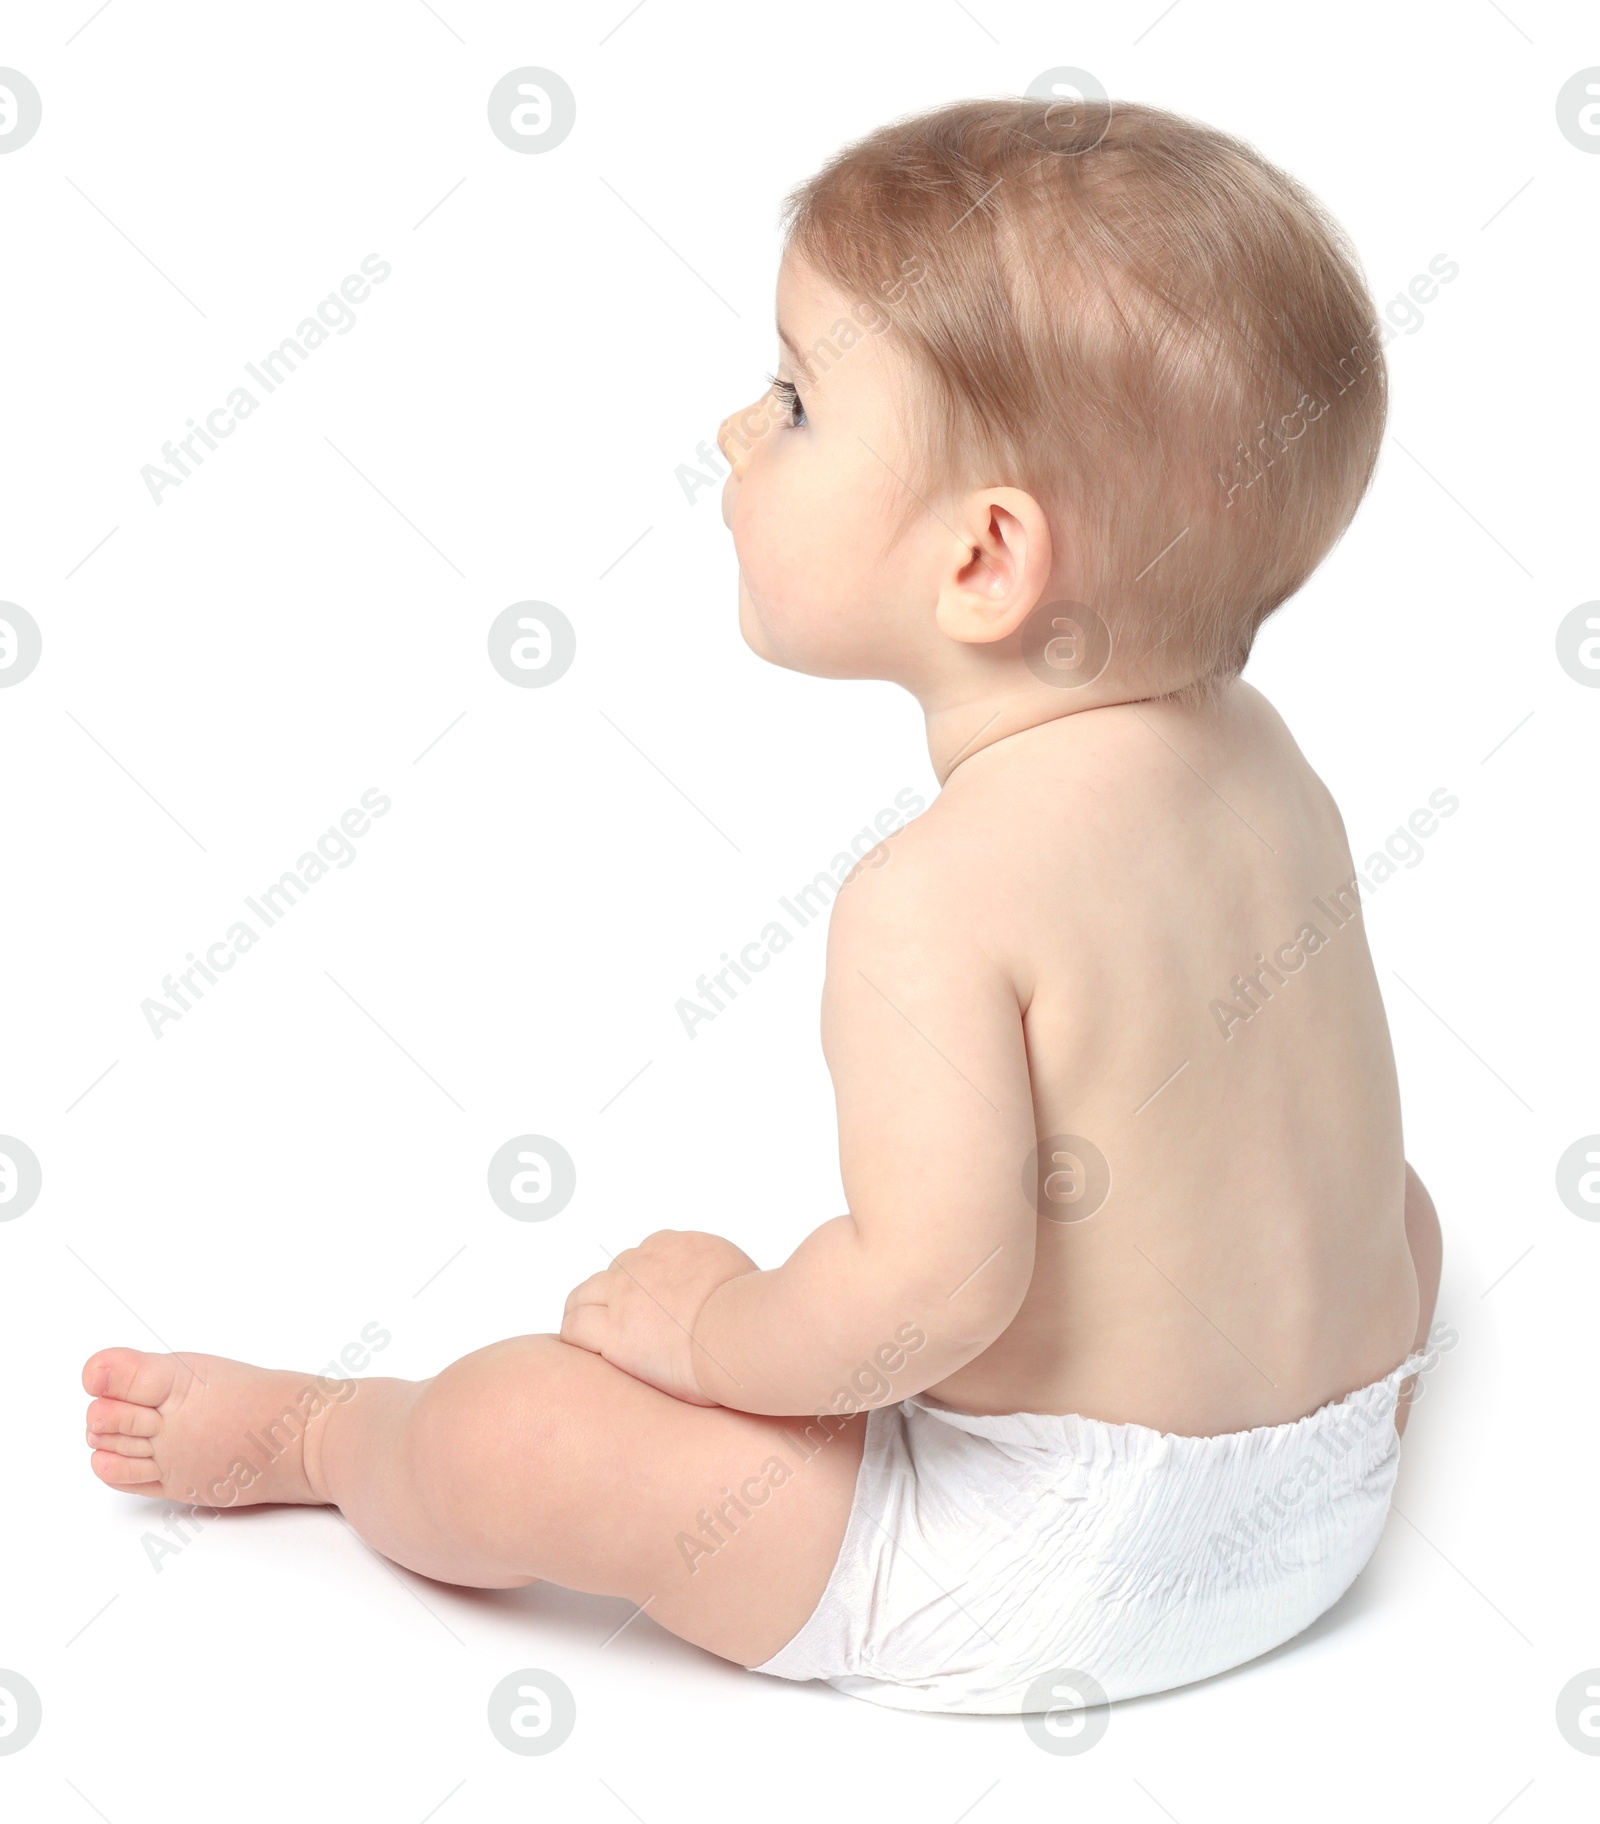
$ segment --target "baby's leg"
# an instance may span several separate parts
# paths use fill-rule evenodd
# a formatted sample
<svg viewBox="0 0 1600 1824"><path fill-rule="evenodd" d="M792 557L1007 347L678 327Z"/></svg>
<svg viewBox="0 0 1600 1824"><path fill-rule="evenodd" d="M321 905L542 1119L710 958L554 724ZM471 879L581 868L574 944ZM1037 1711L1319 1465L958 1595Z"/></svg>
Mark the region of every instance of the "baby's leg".
<svg viewBox="0 0 1600 1824"><path fill-rule="evenodd" d="M1406 1235L1417 1274L1419 1294L1419 1317L1412 1352L1426 1348L1433 1321L1442 1268L1442 1234L1432 1199L1413 1168L1406 1163L1405 1216ZM1416 1383L1413 1377L1402 1384L1395 1420L1397 1432L1404 1432Z"/></svg>
<svg viewBox="0 0 1600 1824"><path fill-rule="evenodd" d="M796 1634L820 1598L842 1541L861 1452L864 1421L778 1419L686 1405L554 1336L528 1336L477 1351L426 1382L363 1379L346 1402L305 1401L314 1378L205 1357L104 1350L84 1368L93 1467L102 1480L134 1492L205 1505L270 1501L336 1504L361 1536L394 1561L436 1580L492 1589L549 1580L583 1591L628 1597L671 1631L728 1659L757 1665Z"/></svg>

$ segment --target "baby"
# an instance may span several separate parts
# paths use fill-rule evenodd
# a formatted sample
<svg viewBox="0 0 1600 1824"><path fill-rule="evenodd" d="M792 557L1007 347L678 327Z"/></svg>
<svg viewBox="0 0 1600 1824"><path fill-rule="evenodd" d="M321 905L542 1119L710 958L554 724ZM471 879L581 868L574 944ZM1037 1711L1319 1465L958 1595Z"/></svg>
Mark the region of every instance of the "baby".
<svg viewBox="0 0 1600 1824"><path fill-rule="evenodd" d="M919 700L941 795L865 860L833 905L822 1021L848 1206L772 1269L714 1233L658 1231L569 1293L560 1332L494 1343L421 1383L272 1372L217 1358L102 1350L84 1368L93 1471L116 1489L215 1507L262 1502L332 1504L381 1553L427 1578L488 1589L546 1581L631 1599L670 1631L743 1666L909 1709L1027 1713L1102 1703L1207 1677L1299 1632L1350 1586L1381 1535L1440 1277L1439 1225L1403 1154L1395 1067L1340 813L1268 701L1238 678L1260 622L1303 584L1348 524L1371 478L1385 418L1385 375L1372 302L1341 233L1302 188L1233 138L1146 106L1006 100L965 103L883 129L842 154L793 196L777 293L779 369L761 400L722 426L743 638L762 658L817 676L894 680Z"/></svg>

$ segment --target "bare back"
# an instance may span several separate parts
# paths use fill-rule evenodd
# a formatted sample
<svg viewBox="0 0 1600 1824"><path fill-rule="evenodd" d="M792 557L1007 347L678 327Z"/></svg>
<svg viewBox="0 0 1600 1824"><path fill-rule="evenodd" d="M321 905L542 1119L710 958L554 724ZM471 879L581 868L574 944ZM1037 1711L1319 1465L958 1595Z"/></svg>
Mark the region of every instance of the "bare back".
<svg viewBox="0 0 1600 1824"><path fill-rule="evenodd" d="M1331 798L1264 697L1236 683L1219 710L1189 711L1168 703L1127 704L1073 714L994 744L960 765L922 823L925 840L956 868L1016 986L1043 1162L1034 1272L1017 1317L985 1351L927 1391L946 1404L974 1411L1069 1411L1196 1436L1290 1421L1386 1373L1403 1358L1417 1322L1418 1290L1403 1221L1404 1166L1395 1066L1341 821Z"/></svg>

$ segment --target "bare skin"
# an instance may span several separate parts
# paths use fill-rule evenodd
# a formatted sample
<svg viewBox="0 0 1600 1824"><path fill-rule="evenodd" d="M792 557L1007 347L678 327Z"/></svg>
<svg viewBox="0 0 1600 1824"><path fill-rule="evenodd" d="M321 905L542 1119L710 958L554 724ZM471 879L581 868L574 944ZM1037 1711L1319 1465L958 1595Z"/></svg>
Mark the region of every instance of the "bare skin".
<svg viewBox="0 0 1600 1824"><path fill-rule="evenodd" d="M1016 486L951 484L905 525L916 381L876 339L821 354L851 303L789 261L779 283L783 388L723 426L732 472L723 505L740 556L740 630L763 658L820 675L891 679L919 698L942 794L928 812L881 845L840 891L831 918L822 1041L836 1089L846 1213L822 1224L782 1266L764 1270L729 1239L661 1231L571 1292L560 1335L493 1344L421 1384L375 1379L338 1387L214 1359L104 1350L85 1367L94 1473L130 1492L220 1506L266 1501L335 1504L375 1548L426 1577L486 1588L546 1580L631 1599L684 1638L745 1665L771 1657L816 1607L844 1534L862 1445L862 1408L920 1393L973 1412L1075 1412L1197 1436L1291 1421L1387 1373L1428 1336L1439 1279L1438 1221L1403 1157L1397 1084L1381 999L1350 882L1354 871L1337 810L1266 699L1237 680L1208 708L1173 701L1186 676L1106 672L1081 690L1041 682L1025 661L1030 616L1044 603L1077 599L1073 545L1038 502ZM1052 1137L1061 1155L1042 1198L1029 1163Z"/></svg>
<svg viewBox="0 0 1600 1824"><path fill-rule="evenodd" d="M1412 1345L1412 1351L1423 1351L1430 1340L1442 1268L1442 1234L1433 1201L1412 1166L1406 1166L1405 1221L1407 1238L1417 1274L1419 1291L1419 1321ZM1402 1382L1396 1416L1397 1433L1404 1435L1416 1388L1414 1377Z"/></svg>
<svg viewBox="0 0 1600 1824"><path fill-rule="evenodd" d="M91 1468L110 1486L163 1500L232 1507L268 1502L337 1505L362 1538L396 1562L436 1581L476 1588L515 1588L540 1580L632 1600L664 1627L715 1654L748 1666L769 1657L797 1631L820 1597L842 1537L861 1449L861 1417L819 1441L814 1418L785 1421L685 1404L554 1336L528 1336L493 1344L420 1383L371 1377L305 1424L278 1427L285 1446L274 1461L255 1443L287 1409L299 1412L312 1378L209 1357L102 1350L85 1367ZM742 1501L744 1518L725 1492L757 1483L769 1493ZM700 1513L708 1513L725 1544L707 1553ZM791 1468L787 1483L760 1472L775 1457ZM256 1478L247 1485L229 1470L243 1460ZM702 1548L686 1561L680 1533Z"/></svg>
<svg viewBox="0 0 1600 1824"><path fill-rule="evenodd" d="M1099 1209L1081 1218L1070 1203L1037 1224L1031 1278L1016 1317L993 1345L930 1391L968 1411L1076 1411L1180 1433L1207 1434L1289 1421L1384 1374L1406 1354L1418 1326L1419 1295L1406 1235L1398 1095L1384 1014L1355 899L1336 897L1354 875L1337 810L1268 703L1239 683L1220 710L1200 715L1157 702L1108 707L1029 730L987 748L958 768L933 810L891 847L940 837L951 850L985 848L984 880L966 889L976 934L1003 959L1018 996L1037 1133L1085 1135L1110 1164L1111 1187Z"/></svg>

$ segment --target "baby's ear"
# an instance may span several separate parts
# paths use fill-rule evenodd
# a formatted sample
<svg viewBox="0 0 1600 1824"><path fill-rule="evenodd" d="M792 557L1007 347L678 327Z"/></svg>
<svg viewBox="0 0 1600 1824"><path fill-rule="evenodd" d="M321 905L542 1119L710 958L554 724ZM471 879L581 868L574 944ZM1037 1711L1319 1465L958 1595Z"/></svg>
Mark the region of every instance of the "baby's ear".
<svg viewBox="0 0 1600 1824"><path fill-rule="evenodd" d="M961 542L951 541L952 562L941 579L935 614L938 625L947 636L964 644L989 644L1014 634L1043 597L1052 573L1053 551L1048 521L1037 501L1025 492L1007 486L977 490L964 499L953 528Z"/></svg>

